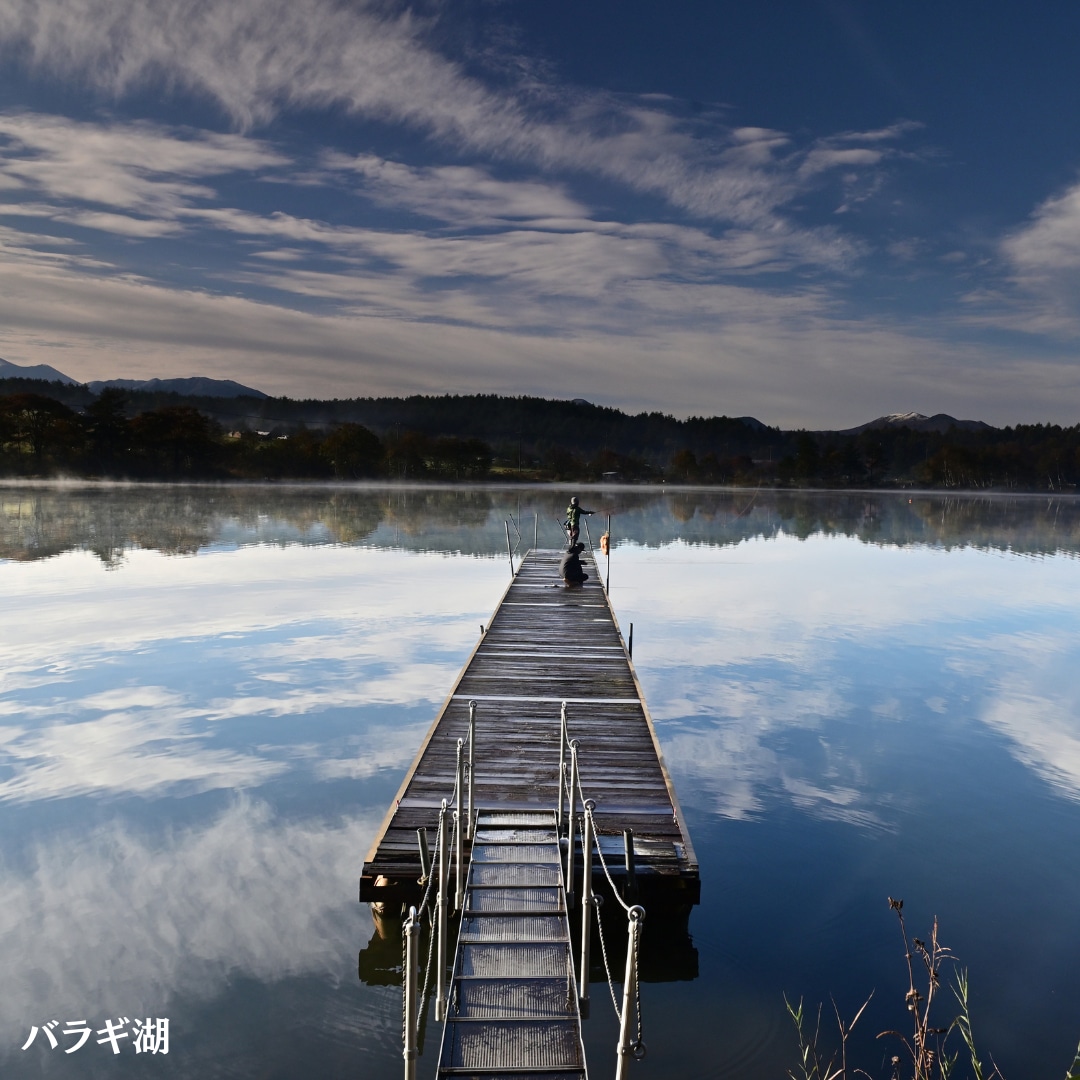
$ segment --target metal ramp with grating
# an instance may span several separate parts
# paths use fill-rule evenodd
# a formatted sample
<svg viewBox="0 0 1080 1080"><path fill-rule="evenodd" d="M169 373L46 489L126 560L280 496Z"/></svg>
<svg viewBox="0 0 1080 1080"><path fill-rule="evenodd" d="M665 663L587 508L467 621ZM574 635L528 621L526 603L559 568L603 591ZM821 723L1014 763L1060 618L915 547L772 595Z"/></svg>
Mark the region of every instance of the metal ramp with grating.
<svg viewBox="0 0 1080 1080"><path fill-rule="evenodd" d="M479 811L474 836L437 1077L479 1080L586 1080L586 1069L555 811Z"/></svg>

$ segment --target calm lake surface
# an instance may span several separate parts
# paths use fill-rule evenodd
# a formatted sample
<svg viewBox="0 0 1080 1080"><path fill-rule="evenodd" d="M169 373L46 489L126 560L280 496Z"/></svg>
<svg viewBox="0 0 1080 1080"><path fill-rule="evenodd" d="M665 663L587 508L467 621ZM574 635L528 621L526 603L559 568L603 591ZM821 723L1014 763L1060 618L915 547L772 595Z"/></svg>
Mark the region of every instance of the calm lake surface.
<svg viewBox="0 0 1080 1080"><path fill-rule="evenodd" d="M0 1075L7 1077L399 1077L402 1073L398 929L384 941L356 895L361 863L418 745L509 580L504 519L522 548L555 545L568 492L542 489L42 487L0 486L0 955ZM847 1020L875 992L851 1045L854 1063L883 1078L899 1044L876 1033L908 1026L903 940L886 897L902 897L910 933L928 939L933 921L970 976L975 1039L1010 1080L1064 1076L1080 1037L1080 506L1073 499L583 489L582 503L614 514L610 598L624 631L634 623L634 657L701 864L702 902L690 918L692 948L642 989L648 1058L632 1070L637 1078L782 1078L797 1056L783 995L826 1007L825 1035L834 1033L830 995ZM169 1055L136 1058L130 1040L98 1045L98 1031L121 1018L169 1018ZM585 1037L593 1079L613 1075L616 1023L603 987L596 985ZM439 1033L432 1023L418 1075L434 1076Z"/></svg>

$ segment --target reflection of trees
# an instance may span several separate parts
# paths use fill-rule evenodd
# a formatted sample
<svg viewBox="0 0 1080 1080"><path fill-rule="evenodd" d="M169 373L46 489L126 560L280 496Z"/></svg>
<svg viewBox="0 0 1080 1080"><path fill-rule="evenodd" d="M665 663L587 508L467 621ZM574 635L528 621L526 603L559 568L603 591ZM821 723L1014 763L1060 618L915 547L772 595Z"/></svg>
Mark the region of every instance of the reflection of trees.
<svg viewBox="0 0 1080 1080"><path fill-rule="evenodd" d="M87 550L113 566L133 547L189 555L211 544L367 543L411 549L490 555L505 554L505 520L511 521L511 539L520 553L531 547L535 520L540 547L554 547L562 541L559 528L572 488L421 487L189 486L148 485L104 487L0 487L0 558L23 560L43 558L69 550ZM1080 552L1080 500L1070 498L967 497L878 493L749 492L745 490L578 489L583 504L598 513L588 521L596 544L610 511L615 540L657 546L678 539L685 543L722 546L779 536L846 535L871 544L969 546L1029 553Z"/></svg>
<svg viewBox="0 0 1080 1080"><path fill-rule="evenodd" d="M433 529L473 528L484 525L490 516L494 505L492 494L487 489L465 488L444 489L402 488L388 490L385 502L385 517L388 524L411 536L419 536Z"/></svg>
<svg viewBox="0 0 1080 1080"><path fill-rule="evenodd" d="M345 493L326 490L223 487L219 488L151 485L107 488L34 488L0 489L0 558L23 560L44 558L70 550L90 550L109 565L117 564L125 550L140 548L176 555L193 554L215 542L323 542L354 543L372 534L382 517L381 499L372 493Z"/></svg>

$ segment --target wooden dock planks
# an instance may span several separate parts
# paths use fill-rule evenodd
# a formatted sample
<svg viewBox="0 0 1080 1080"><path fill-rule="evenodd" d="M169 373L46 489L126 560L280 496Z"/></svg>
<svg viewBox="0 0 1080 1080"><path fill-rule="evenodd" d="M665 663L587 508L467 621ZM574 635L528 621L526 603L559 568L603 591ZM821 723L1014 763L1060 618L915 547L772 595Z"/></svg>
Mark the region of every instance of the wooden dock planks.
<svg viewBox="0 0 1080 1080"><path fill-rule="evenodd" d="M366 901L408 901L417 898L420 869L416 829L436 825L438 807L453 791L457 740L468 735L469 701L476 701L474 805L496 810L550 809L557 801L561 702L567 701L568 737L578 740L582 790L597 803L595 814L608 864L623 875L623 829L634 829L638 884L661 901L681 907L697 903L700 888L698 866L630 658L592 560L584 559L591 580L582 588L565 587L557 570L561 551L532 551L526 556L482 637L427 735L363 866L359 898Z"/></svg>

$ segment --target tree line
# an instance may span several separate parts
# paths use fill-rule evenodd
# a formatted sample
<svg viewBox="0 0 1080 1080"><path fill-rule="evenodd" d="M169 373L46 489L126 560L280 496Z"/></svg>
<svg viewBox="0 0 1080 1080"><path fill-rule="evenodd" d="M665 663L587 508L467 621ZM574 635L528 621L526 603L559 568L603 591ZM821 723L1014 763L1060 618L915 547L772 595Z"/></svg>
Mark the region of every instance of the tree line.
<svg viewBox="0 0 1080 1080"><path fill-rule="evenodd" d="M683 420L657 412L631 414L586 402L492 395L456 395L304 401L287 398L211 398L107 389L96 395L86 387L17 379L0 381L0 471L9 476L81 475L139 479L323 479L613 481L796 488L920 487L964 490L1073 491L1080 480L1080 426L1043 425L928 431L893 426L852 433L779 430L747 417L693 417Z"/></svg>
<svg viewBox="0 0 1080 1080"><path fill-rule="evenodd" d="M492 465L491 447L477 438L432 437L410 431L383 439L359 423L342 423L327 431L300 427L288 432L243 429L225 430L220 423L190 404L171 404L129 415L130 402L125 392L106 388L79 412L54 397L28 392L0 396L0 471L7 476L75 475L127 479L356 479L377 478L471 480L487 478Z"/></svg>

